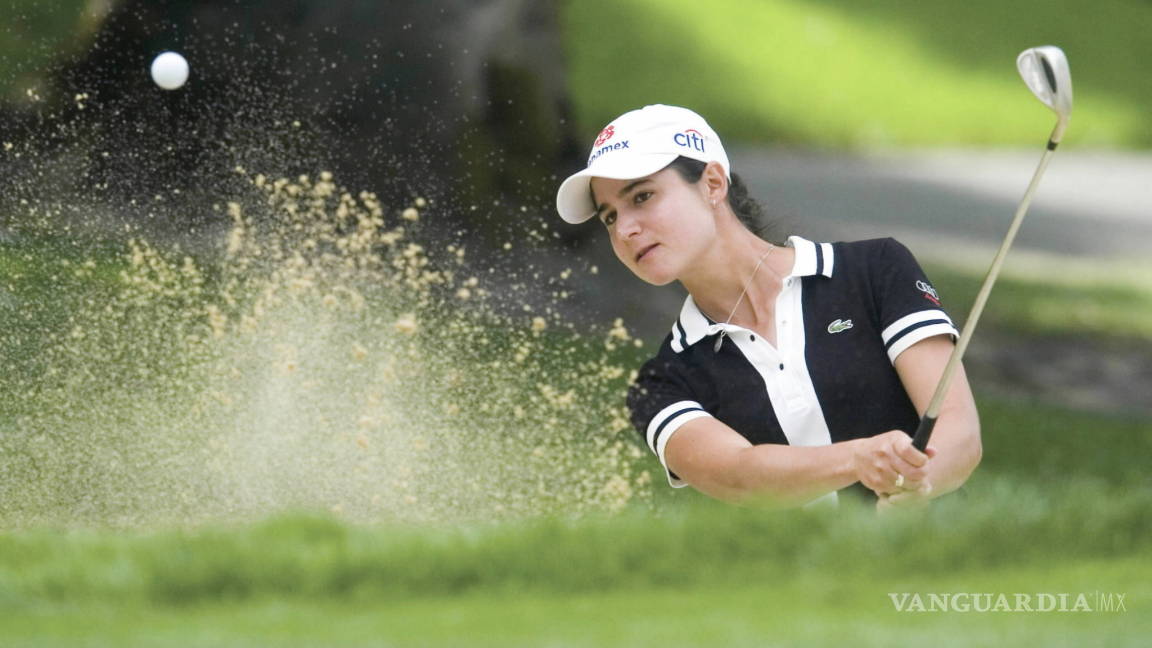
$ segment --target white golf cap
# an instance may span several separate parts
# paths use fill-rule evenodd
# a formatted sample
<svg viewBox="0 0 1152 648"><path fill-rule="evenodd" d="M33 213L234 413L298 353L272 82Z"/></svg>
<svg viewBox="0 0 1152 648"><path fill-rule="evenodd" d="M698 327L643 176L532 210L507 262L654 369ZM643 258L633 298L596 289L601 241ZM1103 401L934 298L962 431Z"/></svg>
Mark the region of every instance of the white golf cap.
<svg viewBox="0 0 1152 648"><path fill-rule="evenodd" d="M661 170L680 156L707 162L718 161L730 177L729 161L718 136L700 115L686 108L655 104L623 114L603 129L595 140L585 169L570 176L561 185L557 194L557 209L563 220L575 224L584 222L596 215L589 183L593 177L623 180L643 177Z"/></svg>

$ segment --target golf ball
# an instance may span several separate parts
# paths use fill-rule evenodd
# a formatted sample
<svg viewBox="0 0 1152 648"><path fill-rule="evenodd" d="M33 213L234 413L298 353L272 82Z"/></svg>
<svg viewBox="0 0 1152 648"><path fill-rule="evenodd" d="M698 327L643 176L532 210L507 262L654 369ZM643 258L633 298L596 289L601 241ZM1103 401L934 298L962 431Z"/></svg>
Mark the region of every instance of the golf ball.
<svg viewBox="0 0 1152 648"><path fill-rule="evenodd" d="M167 51L158 55L153 61L150 69L152 78L157 85L166 90L174 90L180 88L187 80L189 73L189 67L185 58L177 52Z"/></svg>

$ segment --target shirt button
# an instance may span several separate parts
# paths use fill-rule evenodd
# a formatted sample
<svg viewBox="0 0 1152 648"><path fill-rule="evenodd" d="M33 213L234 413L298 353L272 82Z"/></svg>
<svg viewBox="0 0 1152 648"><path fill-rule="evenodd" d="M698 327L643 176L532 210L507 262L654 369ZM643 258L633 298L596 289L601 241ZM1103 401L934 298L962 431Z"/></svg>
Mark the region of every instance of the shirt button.
<svg viewBox="0 0 1152 648"><path fill-rule="evenodd" d="M755 339L755 335L750 335L749 339L751 342L755 342L756 338Z"/></svg>
<svg viewBox="0 0 1152 648"><path fill-rule="evenodd" d="M781 363L779 365L779 370L783 371L784 369L784 365L785 364Z"/></svg>

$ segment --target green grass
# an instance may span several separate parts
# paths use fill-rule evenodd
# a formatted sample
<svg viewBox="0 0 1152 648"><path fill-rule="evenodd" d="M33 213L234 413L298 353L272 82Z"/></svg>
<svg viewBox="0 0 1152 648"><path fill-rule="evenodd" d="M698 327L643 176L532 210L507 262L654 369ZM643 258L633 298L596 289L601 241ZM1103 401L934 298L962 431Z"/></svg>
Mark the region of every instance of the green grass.
<svg viewBox="0 0 1152 648"><path fill-rule="evenodd" d="M878 517L867 508L773 512L722 505L684 491L661 490L656 501L613 515L558 516L447 525L355 524L317 515L281 515L258 522L146 529L32 528L0 533L0 633L13 645L185 645L189 646L428 645L718 645L812 642L874 646L930 642L934 645L1042 644L1047 645L1136 645L1152 628L1146 609L1152 599L1152 491L1144 463L1152 447L1152 429L1145 419L1092 415L981 398L987 459L966 490L910 515ZM1124 593L1127 613L898 613L888 593L939 593Z"/></svg>
<svg viewBox="0 0 1152 648"><path fill-rule="evenodd" d="M1026 47L1050 43L1062 46L1070 59L1076 95L1076 112L1065 142L1076 147L1148 147L1152 142L1146 107L1152 104L1152 84L1131 82L1145 76L1141 62L1152 54L1145 27L1152 23L1152 4L1111 0L1086 5L1072 0L1004 3L987 0L960 3L937 0L913 3L886 0L875 2L773 0L753 3L727 0L705 3L681 0L580 1L564 2L564 28L573 103L582 132L590 135L624 110L655 102L687 105L704 114L723 137L737 141L853 148L960 145L1032 146L1046 135L1051 114L1028 92L1015 71L1015 56Z"/></svg>
<svg viewBox="0 0 1152 648"><path fill-rule="evenodd" d="M0 633L13 645L378 645L644 645L703 645L806 641L887 645L924 640L941 631L961 632L952 645L1043 639L1039 643L1132 645L1152 627L1152 620L1139 612L1152 602L1152 491L1059 483L1041 491L993 477L976 482L973 494L944 501L924 514L879 518L865 510L766 512L706 503L631 511L619 516L509 521L463 527L364 527L316 517L281 517L253 525L158 531L25 531L0 534ZM1122 593L1128 612L1024 614L898 613L888 592L939 593Z"/></svg>
<svg viewBox="0 0 1152 648"><path fill-rule="evenodd" d="M911 571L928 581L958 572L1045 565L1062 560L1106 561L1148 554L1152 493L1146 483L1104 484L1106 477L1062 479L1038 485L997 475L989 468L976 478L966 492L940 501L924 514L878 518L869 510L844 507L834 511L776 512L742 509L690 497L655 508L639 507L617 516L549 517L454 525L356 525L325 517L279 516L260 522L178 529L120 530L39 528L0 534L0 605L10 610L65 604L92 606L111 600L127 605L187 606L271 598L383 601L489 593L533 592L541 595L602 592L622 589L719 587L768 582L805 588L812 577L865 582Z"/></svg>
<svg viewBox="0 0 1152 648"><path fill-rule="evenodd" d="M1145 268L1113 267L1099 261L1020 259L1010 259L998 279L980 322L981 330L997 330L1048 336L1089 336L1096 340L1135 341L1152 342L1152 284ZM964 321L988 270L973 264L944 264L932 264L926 268L946 307L958 324Z"/></svg>
<svg viewBox="0 0 1152 648"><path fill-rule="evenodd" d="M1148 477L1145 458L1152 456L1152 422L1145 414L1111 415L1077 411L1048 404L1001 400L990 394L977 393L981 415L985 450L981 470L1007 476L1020 483L1037 485L1058 484L1067 479L1092 480L1123 487L1146 488L1152 485Z"/></svg>
<svg viewBox="0 0 1152 648"><path fill-rule="evenodd" d="M164 522L115 528L61 523L21 528L18 515L0 535L0 636L5 646L588 645L612 645L933 644L1135 645L1152 630L1146 610L1152 599L1152 489L1145 461L1152 452L1152 425L1146 418L1083 413L1039 403L1006 402L981 393L985 462L964 492L939 501L922 514L879 518L867 509L774 512L732 507L658 485L655 498L614 515L571 516L562 505L554 517L510 517L482 522L412 525L354 523L324 515L298 514L185 527ZM69 299L116 290L120 257L111 251L40 239L0 247L10 295L36 305L41 324L65 321ZM897 613L888 592L1125 593L1128 612L1079 614ZM1022 270L1006 277L1005 289L1024 314L1044 302L1071 309L1094 299L1117 317L1146 289L1133 280L1133 293L1103 290L1086 275L1056 291ZM965 302L978 280L962 267L936 280L948 300ZM1027 326L1028 317L1012 315L1000 324ZM90 257L97 262L79 277L72 271ZM5 491L17 506L20 490Z"/></svg>
<svg viewBox="0 0 1152 648"><path fill-rule="evenodd" d="M487 592L579 593L634 588L726 586L764 582L801 584L814 576L865 582L914 569L918 577L942 576L962 570L1045 564L1054 559L1108 560L1152 552L1152 491L1147 484L1105 484L1080 477L1038 486L986 472L965 493L940 500L926 511L877 518L871 506L842 506L838 509L772 512L701 501L635 508L619 515L553 516L451 525L355 525L324 517L279 516L262 522L152 530L32 529L0 534L0 602L12 609L46 603L94 604L103 601L176 606L264 598L332 598L381 601Z"/></svg>
<svg viewBox="0 0 1152 648"><path fill-rule="evenodd" d="M9 646L145 646L168 645L193 646L391 646L614 646L751 646L807 644L882 646L903 645L1137 645L1152 628L1152 621L1140 612L1152 599L1147 561L1127 559L1111 561L1073 561L1059 566L973 571L939 577L891 574L867 582L812 578L806 590L773 582L722 587L621 589L602 592L560 594L508 593L401 599L387 602L265 599L235 603L213 603L183 607L100 605L84 608L58 606L36 609L4 624ZM887 592L1095 592L1102 587L1126 593L1127 613L898 613L892 607Z"/></svg>

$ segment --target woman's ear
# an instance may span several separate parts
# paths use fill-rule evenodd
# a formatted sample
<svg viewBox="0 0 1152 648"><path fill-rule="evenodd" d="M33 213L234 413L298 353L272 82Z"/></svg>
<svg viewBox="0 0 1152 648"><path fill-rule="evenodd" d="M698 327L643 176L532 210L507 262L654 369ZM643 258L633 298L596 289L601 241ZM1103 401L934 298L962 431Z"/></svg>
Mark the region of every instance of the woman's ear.
<svg viewBox="0 0 1152 648"><path fill-rule="evenodd" d="M710 204L715 205L719 204L725 200L727 196L729 185L727 175L720 163L713 161L708 163L703 172L701 178L701 184L706 194L705 197Z"/></svg>

